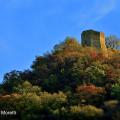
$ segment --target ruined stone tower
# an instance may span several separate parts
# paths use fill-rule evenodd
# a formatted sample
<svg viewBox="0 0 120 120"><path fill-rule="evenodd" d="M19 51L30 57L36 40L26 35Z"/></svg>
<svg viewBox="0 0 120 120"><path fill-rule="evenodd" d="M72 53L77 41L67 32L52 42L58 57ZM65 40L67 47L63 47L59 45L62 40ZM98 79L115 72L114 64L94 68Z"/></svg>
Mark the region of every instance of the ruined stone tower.
<svg viewBox="0 0 120 120"><path fill-rule="evenodd" d="M83 47L84 46L88 46L97 48L103 50L105 52L106 52L105 37L104 33L102 32L100 32L92 30L85 30L87 31L83 31L81 37Z"/></svg>

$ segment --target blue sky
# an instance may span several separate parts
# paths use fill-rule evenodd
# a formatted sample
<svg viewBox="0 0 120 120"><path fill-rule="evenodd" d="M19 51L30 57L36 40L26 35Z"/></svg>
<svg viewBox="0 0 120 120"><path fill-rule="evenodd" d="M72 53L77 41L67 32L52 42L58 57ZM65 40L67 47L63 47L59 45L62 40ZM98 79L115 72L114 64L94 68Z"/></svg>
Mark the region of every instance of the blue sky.
<svg viewBox="0 0 120 120"><path fill-rule="evenodd" d="M118 0L0 0L0 80L1 82L5 73L15 69L20 70L28 69L32 63L36 56L44 54L45 52L50 51L55 44L60 42L64 40L66 36L76 37L80 42L80 35L83 30L89 29L93 29L105 32L105 35L114 34L120 37L119 30L120 32L120 1Z"/></svg>

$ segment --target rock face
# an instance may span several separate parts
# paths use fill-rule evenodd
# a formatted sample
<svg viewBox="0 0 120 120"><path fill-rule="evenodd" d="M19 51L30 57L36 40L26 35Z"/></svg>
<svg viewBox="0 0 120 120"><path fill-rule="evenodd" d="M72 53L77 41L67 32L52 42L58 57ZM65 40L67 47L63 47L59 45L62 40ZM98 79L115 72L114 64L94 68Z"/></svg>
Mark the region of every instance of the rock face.
<svg viewBox="0 0 120 120"><path fill-rule="evenodd" d="M108 50L106 49L105 40L105 36L103 32L100 32L92 30L85 30L87 31L83 31L81 37L82 42L82 46L86 46L93 47L103 50L104 51Z"/></svg>

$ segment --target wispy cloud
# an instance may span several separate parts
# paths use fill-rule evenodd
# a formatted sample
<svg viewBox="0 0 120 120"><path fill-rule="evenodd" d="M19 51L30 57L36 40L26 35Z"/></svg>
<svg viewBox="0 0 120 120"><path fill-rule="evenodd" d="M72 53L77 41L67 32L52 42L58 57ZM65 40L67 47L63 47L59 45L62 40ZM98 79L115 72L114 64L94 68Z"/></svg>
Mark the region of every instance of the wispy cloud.
<svg viewBox="0 0 120 120"><path fill-rule="evenodd" d="M103 2L104 1L100 2L97 2L93 8L93 12L96 11L95 14L95 21L97 21L103 18L113 10L115 9L116 5L116 0L106 0Z"/></svg>
<svg viewBox="0 0 120 120"><path fill-rule="evenodd" d="M103 0L105 1L101 0L94 0L94 2L90 4L89 3L89 7L88 5L86 9L86 6L82 12L81 14L80 12L80 19L82 24L89 24L87 25L93 24L97 22L102 19L110 13L116 8L116 4L117 0Z"/></svg>

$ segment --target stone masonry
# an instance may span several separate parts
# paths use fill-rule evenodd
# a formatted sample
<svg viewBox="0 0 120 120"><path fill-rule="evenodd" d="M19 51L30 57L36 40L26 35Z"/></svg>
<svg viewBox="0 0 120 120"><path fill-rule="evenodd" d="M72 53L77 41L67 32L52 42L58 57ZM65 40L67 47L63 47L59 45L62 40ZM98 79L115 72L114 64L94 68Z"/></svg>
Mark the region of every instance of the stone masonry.
<svg viewBox="0 0 120 120"><path fill-rule="evenodd" d="M93 47L100 49L106 53L107 48L106 50L105 40L105 36L103 32L93 31L95 30L85 30L87 31L83 31L81 37L82 42L81 40L82 44L82 46L86 46Z"/></svg>

